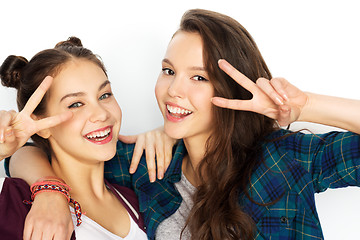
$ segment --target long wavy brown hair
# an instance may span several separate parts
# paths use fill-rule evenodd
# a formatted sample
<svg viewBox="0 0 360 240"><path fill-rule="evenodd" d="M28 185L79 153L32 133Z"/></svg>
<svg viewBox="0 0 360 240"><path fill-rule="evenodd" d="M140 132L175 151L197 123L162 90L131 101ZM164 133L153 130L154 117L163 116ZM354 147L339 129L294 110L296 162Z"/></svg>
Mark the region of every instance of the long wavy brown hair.
<svg viewBox="0 0 360 240"><path fill-rule="evenodd" d="M252 172L261 159L260 152L260 143L266 135L275 130L275 124L274 120L260 114L244 111L238 111L221 108L213 106L213 112L214 124L213 133L206 143L206 153L199 166L198 173L201 184L194 196L194 205L187 221L193 239L199 240L220 239L252 239L255 232L255 225L251 217L245 213L239 203L239 195L246 193ZM186 12L181 19L180 27L178 31L182 31L200 34L203 42L203 54L204 64L214 88L215 95L231 99L240 99L247 100L252 98L252 94L239 85L218 67L218 59L225 59L254 82L260 77L271 79L271 74L263 59L257 46L252 38L245 28L235 20L225 15L207 10L195 9Z"/></svg>

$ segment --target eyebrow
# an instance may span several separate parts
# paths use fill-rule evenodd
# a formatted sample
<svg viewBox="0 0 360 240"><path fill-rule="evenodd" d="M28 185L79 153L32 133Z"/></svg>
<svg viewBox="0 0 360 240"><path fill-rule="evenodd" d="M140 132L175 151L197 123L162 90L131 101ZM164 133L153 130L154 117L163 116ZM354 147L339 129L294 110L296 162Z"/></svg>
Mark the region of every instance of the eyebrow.
<svg viewBox="0 0 360 240"><path fill-rule="evenodd" d="M67 94L60 99L60 102L67 98L72 97L76 97L83 96L86 94L83 92L73 92L75 93L71 93ZM106 80L99 86L98 91L102 90L103 88L109 84L110 84L110 81L108 80Z"/></svg>
<svg viewBox="0 0 360 240"><path fill-rule="evenodd" d="M193 70L203 71L206 72L206 69L203 67L201 67L195 66L188 69ZM161 61L164 63L166 63L172 66L174 66L170 60L166 58L165 58Z"/></svg>

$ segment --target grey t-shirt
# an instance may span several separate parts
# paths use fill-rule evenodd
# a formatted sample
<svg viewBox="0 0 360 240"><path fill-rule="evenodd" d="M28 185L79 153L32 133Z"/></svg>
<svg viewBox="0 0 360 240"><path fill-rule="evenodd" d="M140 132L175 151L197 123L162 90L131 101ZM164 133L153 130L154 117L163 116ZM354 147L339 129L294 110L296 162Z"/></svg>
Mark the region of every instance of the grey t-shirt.
<svg viewBox="0 0 360 240"><path fill-rule="evenodd" d="M175 184L175 186L179 192L183 199L180 206L175 213L168 218L161 222L156 231L156 240L179 240L181 232L182 231L190 211L193 206L193 202L192 197L196 190L196 188L188 181L183 173L181 175L181 180ZM182 234L182 239L190 239L191 235L187 227Z"/></svg>

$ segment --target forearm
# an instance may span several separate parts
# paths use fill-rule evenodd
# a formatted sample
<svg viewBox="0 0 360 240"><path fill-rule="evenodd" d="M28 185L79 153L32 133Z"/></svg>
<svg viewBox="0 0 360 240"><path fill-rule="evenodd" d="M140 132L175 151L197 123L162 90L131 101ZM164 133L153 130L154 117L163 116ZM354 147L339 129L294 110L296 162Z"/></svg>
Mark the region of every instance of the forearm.
<svg viewBox="0 0 360 240"><path fill-rule="evenodd" d="M31 146L26 146L21 148L12 155L10 162L9 169L12 177L22 178L24 180L30 185L36 182L40 178L46 176L56 176L48 160L46 154L42 150L37 147Z"/></svg>
<svg viewBox="0 0 360 240"><path fill-rule="evenodd" d="M299 117L298 121L304 121L318 123L322 124L336 127L340 128L360 134L360 101L356 100L329 96L310 93L306 93L309 96L308 101L301 113Z"/></svg>

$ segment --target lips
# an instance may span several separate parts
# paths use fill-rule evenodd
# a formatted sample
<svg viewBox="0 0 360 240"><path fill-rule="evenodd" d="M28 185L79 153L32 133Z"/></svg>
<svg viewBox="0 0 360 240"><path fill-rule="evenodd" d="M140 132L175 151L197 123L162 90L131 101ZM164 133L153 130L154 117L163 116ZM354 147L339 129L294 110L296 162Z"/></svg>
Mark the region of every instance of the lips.
<svg viewBox="0 0 360 240"><path fill-rule="evenodd" d="M112 140L112 126L108 126L91 132L83 136L87 139L87 140L93 143L101 145L109 142Z"/></svg>
<svg viewBox="0 0 360 240"><path fill-rule="evenodd" d="M176 105L177 106L170 104L166 104L166 108L167 110L166 115L169 120L175 122L180 121L191 114L192 114L192 111L189 110Z"/></svg>

